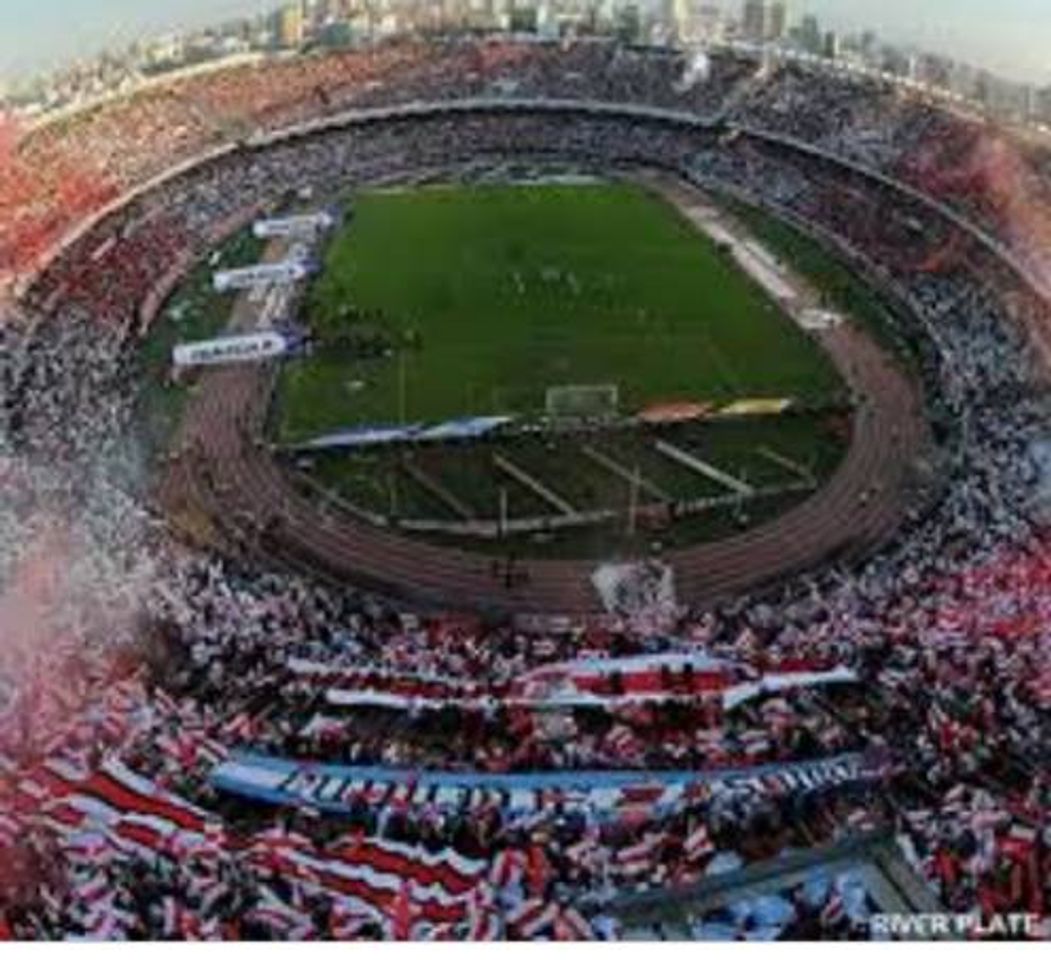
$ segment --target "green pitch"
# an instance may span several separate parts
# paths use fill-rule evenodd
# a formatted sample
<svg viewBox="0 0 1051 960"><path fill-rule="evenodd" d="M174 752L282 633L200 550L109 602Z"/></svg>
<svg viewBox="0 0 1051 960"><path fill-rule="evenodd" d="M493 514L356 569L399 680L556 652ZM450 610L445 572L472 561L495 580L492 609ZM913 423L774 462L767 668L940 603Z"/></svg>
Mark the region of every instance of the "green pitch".
<svg viewBox="0 0 1051 960"><path fill-rule="evenodd" d="M453 187L358 195L353 220L330 246L324 272L310 292L306 310L323 343L314 357L288 363L283 370L278 411L280 439L290 441L357 424L427 421L492 413L531 414L543 412L546 388L565 384L616 384L622 413L633 413L650 402L669 400L723 400L754 396L787 396L814 403L841 398L842 384L825 356L716 245L699 235L671 206L634 185L606 184L589 186ZM372 356L362 356L361 341L373 344Z"/></svg>

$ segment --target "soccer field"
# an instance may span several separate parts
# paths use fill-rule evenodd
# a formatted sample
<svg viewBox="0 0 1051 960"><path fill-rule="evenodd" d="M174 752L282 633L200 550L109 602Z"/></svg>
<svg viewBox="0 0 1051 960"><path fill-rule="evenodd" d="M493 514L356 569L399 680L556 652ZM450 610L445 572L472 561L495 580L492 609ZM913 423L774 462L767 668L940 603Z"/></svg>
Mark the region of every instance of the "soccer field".
<svg viewBox="0 0 1051 960"><path fill-rule="evenodd" d="M357 195L352 220L330 245L324 271L309 293L307 311L322 344L312 357L287 362L281 376L277 422L281 440L294 441L334 429L363 424L433 421L464 415L541 413L548 387L571 384L616 384L622 413L634 413L649 402L673 400L719 401L752 396L789 397L812 403L841 398L842 385L826 356L717 246L699 234L666 202L631 184L452 187ZM362 342L380 344L383 349L359 350Z"/></svg>

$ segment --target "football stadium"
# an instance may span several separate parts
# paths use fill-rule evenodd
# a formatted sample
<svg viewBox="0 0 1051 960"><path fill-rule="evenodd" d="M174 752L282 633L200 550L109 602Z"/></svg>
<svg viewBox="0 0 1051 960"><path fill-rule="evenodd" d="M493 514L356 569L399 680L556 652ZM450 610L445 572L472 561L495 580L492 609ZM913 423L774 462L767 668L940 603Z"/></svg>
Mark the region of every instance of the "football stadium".
<svg viewBox="0 0 1051 960"><path fill-rule="evenodd" d="M313 43L338 21L278 16L294 46L167 72L79 108L0 118L0 940L739 940L1044 939L1051 900L1051 557L1049 553L1051 286L1047 273L1051 148L1038 134L982 117L929 86L807 55L782 42L628 42L621 29L485 29L426 21L350 43Z"/></svg>

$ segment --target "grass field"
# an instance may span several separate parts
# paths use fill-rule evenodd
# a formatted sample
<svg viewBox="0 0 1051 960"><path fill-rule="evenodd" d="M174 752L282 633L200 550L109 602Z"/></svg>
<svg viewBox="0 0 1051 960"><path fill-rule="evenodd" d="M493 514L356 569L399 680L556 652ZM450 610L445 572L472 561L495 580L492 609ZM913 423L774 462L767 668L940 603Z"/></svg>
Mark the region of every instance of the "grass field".
<svg viewBox="0 0 1051 960"><path fill-rule="evenodd" d="M617 384L622 412L631 413L656 400L720 400L752 396L786 396L820 403L841 396L841 383L827 358L714 244L702 237L670 205L632 185L438 188L357 196L353 221L331 244L324 273L308 295L309 320L323 340L348 336L365 323L391 345L390 354L367 359L334 348L284 365L276 417L279 439L287 442L355 424L427 421L494 413L535 414L543 409L546 387L569 384Z"/></svg>

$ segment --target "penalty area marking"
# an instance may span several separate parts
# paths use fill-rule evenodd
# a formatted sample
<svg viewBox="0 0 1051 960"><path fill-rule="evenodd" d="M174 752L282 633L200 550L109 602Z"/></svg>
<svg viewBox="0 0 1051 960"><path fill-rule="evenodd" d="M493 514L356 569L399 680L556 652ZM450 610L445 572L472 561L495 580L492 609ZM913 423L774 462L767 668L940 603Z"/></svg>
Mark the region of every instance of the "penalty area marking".
<svg viewBox="0 0 1051 960"><path fill-rule="evenodd" d="M501 454L494 453L493 458L495 465L567 517L576 518L580 512L568 502L545 485Z"/></svg>
<svg viewBox="0 0 1051 960"><path fill-rule="evenodd" d="M657 440L654 447L665 456L729 489L733 492L742 496L749 497L755 495L755 488L750 485L681 449L665 441Z"/></svg>
<svg viewBox="0 0 1051 960"><path fill-rule="evenodd" d="M798 476L805 481L813 483L815 479L812 471L786 456L766 446L760 446L756 451L759 455Z"/></svg>
<svg viewBox="0 0 1051 960"><path fill-rule="evenodd" d="M462 520L470 522L477 519L473 511L461 500L436 479L432 477L418 465L407 458L403 458L399 464L406 474L425 490L438 499Z"/></svg>
<svg viewBox="0 0 1051 960"><path fill-rule="evenodd" d="M636 477L636 474L612 458L589 445L583 445L580 449L585 456L626 482L630 485L637 483L643 489L651 493L660 501L670 502L674 499L663 489L640 473Z"/></svg>

